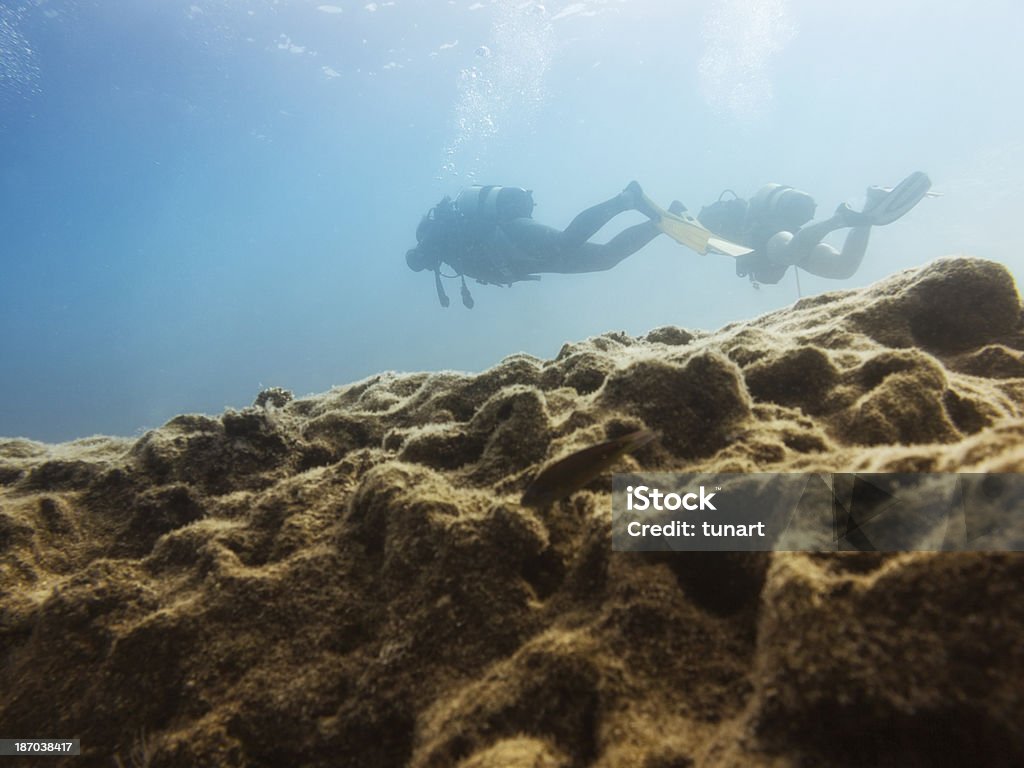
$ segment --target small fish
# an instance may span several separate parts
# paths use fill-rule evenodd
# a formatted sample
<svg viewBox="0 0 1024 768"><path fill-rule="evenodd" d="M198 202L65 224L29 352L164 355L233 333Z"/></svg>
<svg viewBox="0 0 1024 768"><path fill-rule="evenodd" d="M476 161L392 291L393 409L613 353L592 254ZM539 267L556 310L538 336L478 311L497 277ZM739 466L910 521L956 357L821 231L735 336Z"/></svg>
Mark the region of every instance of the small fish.
<svg viewBox="0 0 1024 768"><path fill-rule="evenodd" d="M543 468L528 486L521 500L523 506L541 507L567 497L586 485L612 465L623 455L636 450L656 438L656 433L648 429L641 429L575 452Z"/></svg>

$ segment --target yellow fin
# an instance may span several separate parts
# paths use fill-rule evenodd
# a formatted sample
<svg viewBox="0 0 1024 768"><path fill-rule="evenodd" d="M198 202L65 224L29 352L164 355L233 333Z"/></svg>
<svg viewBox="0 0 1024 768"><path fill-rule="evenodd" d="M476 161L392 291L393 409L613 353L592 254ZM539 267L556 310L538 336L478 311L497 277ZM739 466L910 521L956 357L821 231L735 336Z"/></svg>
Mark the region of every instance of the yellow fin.
<svg viewBox="0 0 1024 768"><path fill-rule="evenodd" d="M740 256L750 253L752 249L736 244L713 235L713 233L702 225L693 217L686 214L674 214L662 208L652 201L648 196L644 195L644 204L660 218L655 223L659 230L681 244L700 254L710 252L733 256Z"/></svg>

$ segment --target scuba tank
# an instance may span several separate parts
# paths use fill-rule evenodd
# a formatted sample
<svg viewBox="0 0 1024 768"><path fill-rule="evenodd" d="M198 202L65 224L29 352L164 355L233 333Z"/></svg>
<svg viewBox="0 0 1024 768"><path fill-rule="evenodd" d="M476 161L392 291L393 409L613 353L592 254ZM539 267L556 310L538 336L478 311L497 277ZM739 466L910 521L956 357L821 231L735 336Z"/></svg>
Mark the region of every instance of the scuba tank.
<svg viewBox="0 0 1024 768"><path fill-rule="evenodd" d="M520 218L530 218L535 204L532 197L532 191L517 187L487 186L476 185L462 189L455 199L455 209L469 221L482 224L497 224Z"/></svg>
<svg viewBox="0 0 1024 768"><path fill-rule="evenodd" d="M750 201L750 214L753 221L760 223L770 223L777 227L779 231L795 231L813 218L816 204L810 195L793 187L774 183L761 187Z"/></svg>

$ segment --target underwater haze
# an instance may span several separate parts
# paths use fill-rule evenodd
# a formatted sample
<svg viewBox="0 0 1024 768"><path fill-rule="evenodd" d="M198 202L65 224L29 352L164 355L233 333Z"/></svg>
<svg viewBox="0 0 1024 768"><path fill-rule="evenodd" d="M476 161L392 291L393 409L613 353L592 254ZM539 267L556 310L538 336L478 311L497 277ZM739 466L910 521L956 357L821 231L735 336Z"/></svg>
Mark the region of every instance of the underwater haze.
<svg viewBox="0 0 1024 768"><path fill-rule="evenodd" d="M662 206L677 198L696 212L728 187L747 197L768 181L792 185L813 194L824 217L844 200L859 208L868 185L893 185L915 169L928 172L937 192L896 223L874 229L863 266L850 280L830 281L800 273L802 295L859 286L943 255L965 253L1001 261L1018 277L1024 268L1019 219L1024 208L1024 116L1019 95L1024 9L1008 0L863 0L839 4L789 0L523 2L519 0L184 0L0 0L0 435L58 442L99 433L133 436L180 413L242 408L270 385L310 394L387 370L482 370L515 351L553 358L563 343L614 330L638 334L665 324L709 329L791 304L799 295L792 269L778 285L752 286L725 256L699 255L662 236L609 272L551 276L505 288L470 284L477 305L470 311L458 302L458 281L447 281L452 306L440 308L430 272L413 273L404 262L421 216L443 196L475 183L532 188L536 220L563 228L581 209L615 195L633 178ZM634 212L613 220L599 240L643 219Z"/></svg>

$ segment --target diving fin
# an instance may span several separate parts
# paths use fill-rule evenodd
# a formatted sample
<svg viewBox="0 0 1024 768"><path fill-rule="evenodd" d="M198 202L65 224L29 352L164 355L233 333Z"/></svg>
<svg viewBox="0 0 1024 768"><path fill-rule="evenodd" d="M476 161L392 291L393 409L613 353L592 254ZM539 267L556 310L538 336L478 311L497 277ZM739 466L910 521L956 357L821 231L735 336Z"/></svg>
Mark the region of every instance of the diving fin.
<svg viewBox="0 0 1024 768"><path fill-rule="evenodd" d="M708 240L711 236L711 231L700 225L699 221L684 213L670 213L645 195L641 193L642 210L650 216L656 227L664 232L676 242L698 253L708 253Z"/></svg>
<svg viewBox="0 0 1024 768"><path fill-rule="evenodd" d="M684 213L673 213L661 207L637 187L634 193L640 195L636 208L651 218L659 230L683 245L701 254L706 253L708 240L711 233L694 219Z"/></svg>
<svg viewBox="0 0 1024 768"><path fill-rule="evenodd" d="M678 243L700 254L717 253L727 256L740 256L750 253L752 249L744 247L715 236L710 229L685 212L687 208L681 203L673 203L672 209L667 211L645 195L638 184L632 192L640 197L635 208L649 217L656 227Z"/></svg>
<svg viewBox="0 0 1024 768"><path fill-rule="evenodd" d="M695 218L683 212L677 213L668 211L660 207L645 194L641 194L644 210L653 213L652 220L660 231L683 245L700 254L711 252L733 256L739 256L750 252L750 249L714 236L712 232L699 223Z"/></svg>
<svg viewBox="0 0 1024 768"><path fill-rule="evenodd" d="M710 252L737 258L753 253L753 249L718 237L712 234L707 243L707 251Z"/></svg>
<svg viewBox="0 0 1024 768"><path fill-rule="evenodd" d="M671 214L665 211L656 222L657 228L679 243L701 254L706 253L711 233L690 217Z"/></svg>
<svg viewBox="0 0 1024 768"><path fill-rule="evenodd" d="M877 226L892 223L910 211L929 193L931 182L926 173L918 171L911 174L890 190L878 189L869 190L869 198L872 192L878 195L874 201L869 200L862 213L866 223Z"/></svg>

